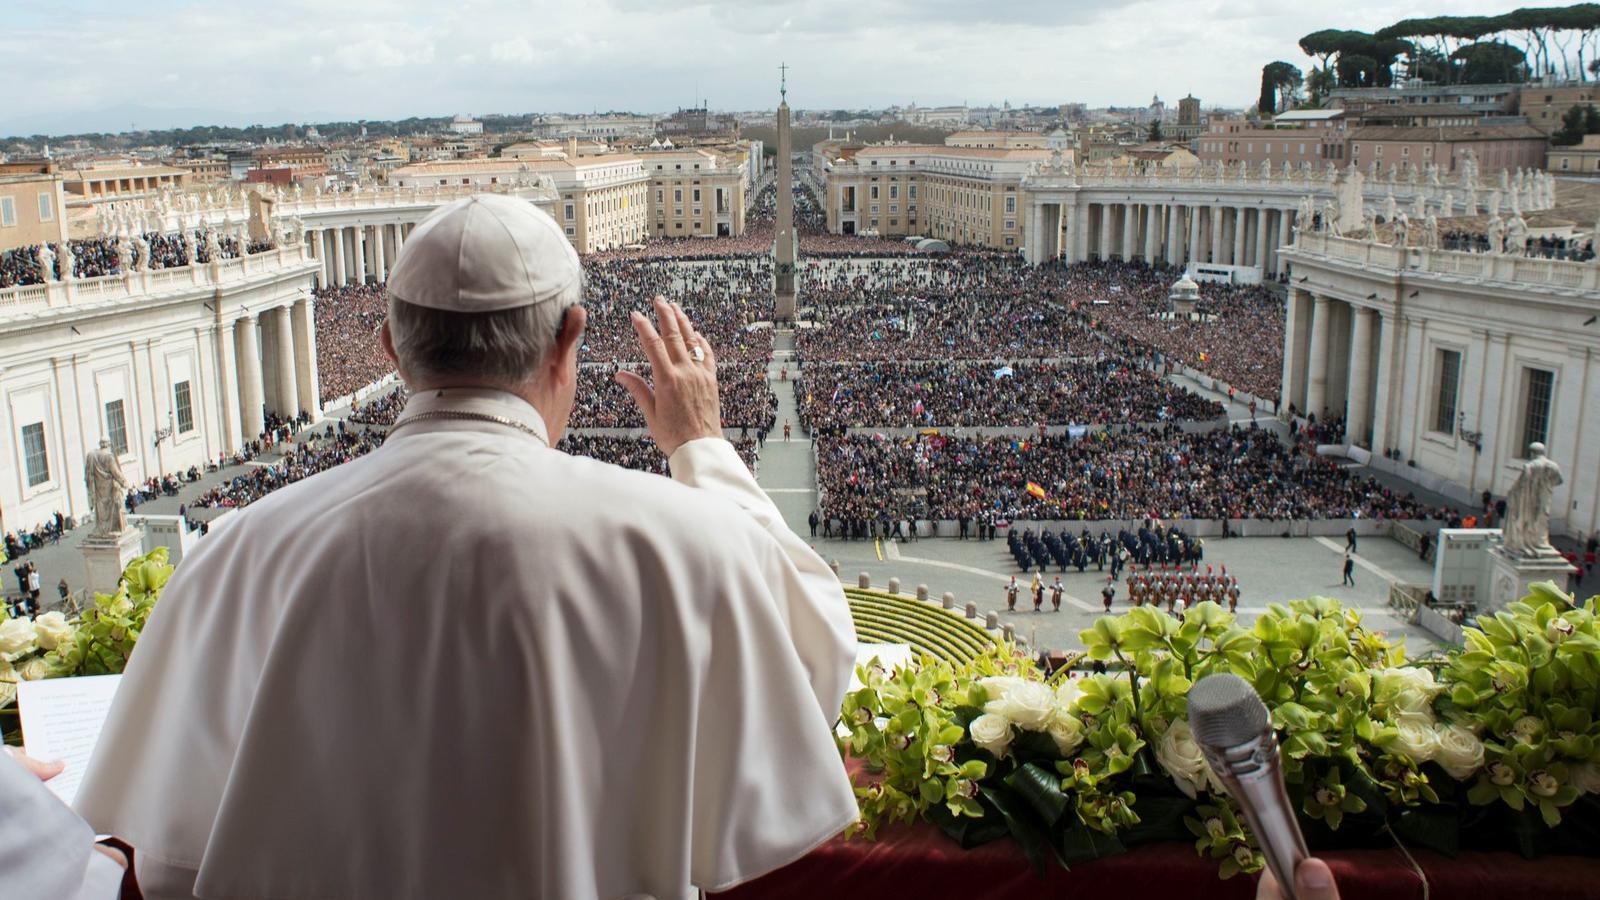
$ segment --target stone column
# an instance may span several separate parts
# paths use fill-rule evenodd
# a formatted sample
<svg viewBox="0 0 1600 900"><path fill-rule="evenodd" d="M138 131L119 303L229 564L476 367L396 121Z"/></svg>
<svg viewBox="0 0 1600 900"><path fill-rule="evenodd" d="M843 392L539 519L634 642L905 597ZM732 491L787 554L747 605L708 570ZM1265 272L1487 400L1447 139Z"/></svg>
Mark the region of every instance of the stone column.
<svg viewBox="0 0 1600 900"><path fill-rule="evenodd" d="M1163 258L1169 265L1182 266L1182 229L1180 215L1181 207L1175 204L1166 206L1167 220L1167 231L1165 252Z"/></svg>
<svg viewBox="0 0 1600 900"><path fill-rule="evenodd" d="M1102 261L1110 259L1113 248L1113 240L1114 218L1113 211L1115 207L1109 204L1100 204L1100 211L1099 256Z"/></svg>
<svg viewBox="0 0 1600 900"><path fill-rule="evenodd" d="M1255 254L1251 263L1261 269L1263 275L1268 274L1269 233L1267 217L1270 211L1265 208L1258 208L1255 212Z"/></svg>
<svg viewBox="0 0 1600 900"><path fill-rule="evenodd" d="M326 285L325 263L322 249L315 231L308 231L303 239L306 243L309 257L319 262L319 269L313 273L314 288L320 288Z"/></svg>
<svg viewBox="0 0 1600 900"><path fill-rule="evenodd" d="M1144 207L1147 215L1145 233L1144 258L1147 263L1153 264L1159 261L1161 254L1161 206L1156 204L1149 204Z"/></svg>
<svg viewBox="0 0 1600 900"><path fill-rule="evenodd" d="M315 302L313 298L303 298L292 306L292 323L294 350L296 390L301 407L311 414L313 421L321 419L320 393L315 332Z"/></svg>
<svg viewBox="0 0 1600 900"><path fill-rule="evenodd" d="M1233 211L1234 224L1233 229L1232 265L1239 266L1246 265L1247 227L1247 209L1243 207L1236 207Z"/></svg>
<svg viewBox="0 0 1600 900"><path fill-rule="evenodd" d="M246 314L236 321L234 328L235 347L239 365L239 400L244 441L255 440L264 430L263 394L262 363L255 318Z"/></svg>
<svg viewBox="0 0 1600 900"><path fill-rule="evenodd" d="M348 283L346 260L345 234L343 227L329 231L333 247L334 273L333 286L341 287Z"/></svg>
<svg viewBox="0 0 1600 900"><path fill-rule="evenodd" d="M1199 261L1201 254L1201 211L1199 207L1191 206L1186 206L1186 213L1188 220L1188 237L1183 258L1184 264Z"/></svg>
<svg viewBox="0 0 1600 900"><path fill-rule="evenodd" d="M364 285L369 271L368 258L370 251L370 245L366 239L366 226L357 226L352 229L354 245L355 276L354 280L357 285Z"/></svg>
<svg viewBox="0 0 1600 900"><path fill-rule="evenodd" d="M1039 265L1042 260L1042 244L1039 225L1039 208L1037 202L1028 202L1024 216L1024 257L1026 262L1031 265Z"/></svg>
<svg viewBox="0 0 1600 900"><path fill-rule="evenodd" d="M1326 400L1327 372L1328 322L1330 314L1328 297L1314 294L1311 319L1308 359L1306 414L1315 414L1322 420Z"/></svg>
<svg viewBox="0 0 1600 900"><path fill-rule="evenodd" d="M1125 261L1132 259L1134 254L1134 246L1137 239L1137 207L1130 203L1124 203L1119 206L1122 213L1120 256Z"/></svg>
<svg viewBox="0 0 1600 900"><path fill-rule="evenodd" d="M281 415L292 417L300 411L295 374L295 344L289 308L279 306L267 315L274 330L276 358L274 368L277 383L276 387L278 411Z"/></svg>
<svg viewBox="0 0 1600 900"><path fill-rule="evenodd" d="M241 421L240 383L238 372L235 329L225 325L218 325L214 334L215 350L221 383L219 393L221 402L222 446L227 451L238 450L244 438Z"/></svg>
<svg viewBox="0 0 1600 900"><path fill-rule="evenodd" d="M1223 247L1222 243L1223 235L1222 223L1223 219L1223 211L1221 206L1209 206L1210 239L1210 262L1217 263L1222 262Z"/></svg>
<svg viewBox="0 0 1600 900"><path fill-rule="evenodd" d="M1286 271L1280 249L1289 245L1292 239L1292 224L1293 212L1286 210L1280 210L1278 220L1278 250L1274 250L1274 273L1280 276Z"/></svg>
<svg viewBox="0 0 1600 900"><path fill-rule="evenodd" d="M1391 407L1394 402L1393 382L1396 317L1388 312L1380 312L1378 341L1379 345L1375 381L1372 450L1381 454L1390 448L1389 424L1391 420Z"/></svg>
<svg viewBox="0 0 1600 900"><path fill-rule="evenodd" d="M1371 411L1372 368L1371 349L1376 312L1372 308L1355 308L1350 358L1346 416L1346 434L1349 441L1371 449L1368 435L1371 430Z"/></svg>
<svg viewBox="0 0 1600 900"><path fill-rule="evenodd" d="M386 255L385 250L386 231L387 227L383 225L375 225L373 229L374 278L380 283L386 281L387 275Z"/></svg>

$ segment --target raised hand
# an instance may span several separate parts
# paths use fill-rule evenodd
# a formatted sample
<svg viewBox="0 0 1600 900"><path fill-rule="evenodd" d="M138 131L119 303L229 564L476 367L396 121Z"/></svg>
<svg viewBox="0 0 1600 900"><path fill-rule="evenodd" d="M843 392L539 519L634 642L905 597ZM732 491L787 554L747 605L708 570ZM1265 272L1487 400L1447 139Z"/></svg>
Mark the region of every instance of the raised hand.
<svg viewBox="0 0 1600 900"><path fill-rule="evenodd" d="M631 319L643 351L651 366L654 387L633 371L619 371L615 378L630 394L642 412L655 443L669 458L682 443L700 438L721 436L721 420L715 356L709 344L695 329L681 308L657 295L654 301L660 331L642 313L633 312Z"/></svg>

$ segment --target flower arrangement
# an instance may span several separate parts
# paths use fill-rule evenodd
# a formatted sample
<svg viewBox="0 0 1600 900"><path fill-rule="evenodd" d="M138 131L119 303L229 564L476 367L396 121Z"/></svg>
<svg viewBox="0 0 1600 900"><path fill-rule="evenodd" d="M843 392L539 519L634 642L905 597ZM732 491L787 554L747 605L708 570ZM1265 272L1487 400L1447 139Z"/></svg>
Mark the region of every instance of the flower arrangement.
<svg viewBox="0 0 1600 900"><path fill-rule="evenodd" d="M1242 817L1206 764L1185 720L1187 689L1205 674L1231 671L1251 682L1266 702L1281 740L1286 783L1310 845L1322 850L1394 840L1450 854L1471 847L1504 848L1508 834L1522 854L1597 852L1587 835L1600 825L1600 628L1596 598L1581 605L1549 583L1535 586L1528 597L1466 629L1466 646L1439 659L1408 664L1402 647L1363 626L1360 614L1324 597L1273 606L1247 629L1216 603L1199 603L1177 619L1148 606L1100 619L1080 637L1098 672L1064 672L1047 682L1030 660L1000 646L959 668L929 657L891 673L878 666L861 667L862 687L844 698L842 749L867 764L856 790L863 816L854 831L869 840L888 821L930 820L965 847L1010 835L1040 871L1052 859L1066 866L1153 841L1185 839L1218 864L1221 877L1260 870L1263 861Z"/></svg>
<svg viewBox="0 0 1600 900"><path fill-rule="evenodd" d="M115 594L96 593L93 606L71 621L60 611L46 612L31 621L23 618L0 618L0 706L14 700L16 681L82 675L120 674L162 590L173 571L166 548L159 548L130 562L124 571Z"/></svg>

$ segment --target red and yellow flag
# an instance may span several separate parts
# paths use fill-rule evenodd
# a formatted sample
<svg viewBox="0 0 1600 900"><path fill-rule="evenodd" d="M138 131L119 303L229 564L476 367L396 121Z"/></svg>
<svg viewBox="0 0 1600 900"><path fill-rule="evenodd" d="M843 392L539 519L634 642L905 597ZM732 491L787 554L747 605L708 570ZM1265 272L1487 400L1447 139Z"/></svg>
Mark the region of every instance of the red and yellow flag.
<svg viewBox="0 0 1600 900"><path fill-rule="evenodd" d="M1047 495L1045 490L1039 484L1030 481L1026 483L1025 489L1027 493L1041 500L1046 499Z"/></svg>

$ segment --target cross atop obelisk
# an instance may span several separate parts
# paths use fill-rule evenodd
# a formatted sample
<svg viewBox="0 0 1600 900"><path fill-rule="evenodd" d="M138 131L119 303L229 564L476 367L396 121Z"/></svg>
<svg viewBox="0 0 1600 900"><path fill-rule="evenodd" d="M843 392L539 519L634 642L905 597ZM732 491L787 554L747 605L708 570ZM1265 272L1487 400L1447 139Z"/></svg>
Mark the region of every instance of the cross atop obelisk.
<svg viewBox="0 0 1600 900"><path fill-rule="evenodd" d="M777 112L777 216L775 226L775 316L780 321L793 321L796 309L795 270L797 244L793 221L793 187L791 161L790 111L786 101L786 80L787 64L780 65L780 102Z"/></svg>

